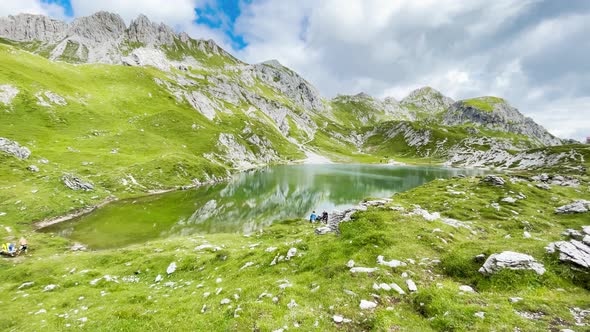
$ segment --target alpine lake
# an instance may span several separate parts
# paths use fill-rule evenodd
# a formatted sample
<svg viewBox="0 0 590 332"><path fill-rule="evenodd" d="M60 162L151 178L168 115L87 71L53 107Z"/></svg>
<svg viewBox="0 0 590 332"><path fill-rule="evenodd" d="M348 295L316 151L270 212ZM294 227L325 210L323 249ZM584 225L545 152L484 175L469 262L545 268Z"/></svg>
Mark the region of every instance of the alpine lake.
<svg viewBox="0 0 590 332"><path fill-rule="evenodd" d="M118 248L159 238L209 233L235 233L250 234L275 221L296 218L308 218L313 209L318 215L325 211L342 210L355 205L366 198L388 198L399 192L403 192L438 178L448 178L462 174L467 175L484 174L483 170L420 166L325 164L311 165L310 164L267 167L237 174L228 181L191 189L116 201L81 217L47 227L41 230L71 239L94 249Z"/></svg>

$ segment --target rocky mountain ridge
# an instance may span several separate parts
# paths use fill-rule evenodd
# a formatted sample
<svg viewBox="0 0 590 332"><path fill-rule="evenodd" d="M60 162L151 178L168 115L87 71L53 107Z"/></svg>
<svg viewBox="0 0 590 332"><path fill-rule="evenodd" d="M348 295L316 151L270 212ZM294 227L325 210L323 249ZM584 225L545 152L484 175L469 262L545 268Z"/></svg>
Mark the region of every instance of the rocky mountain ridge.
<svg viewBox="0 0 590 332"><path fill-rule="evenodd" d="M36 47L35 52L45 55L52 60L63 60L71 62L119 64L126 63L125 57L136 49L141 47L178 49L177 42L181 44L215 54L223 53L224 56L232 57L210 40L193 40L184 32L178 34L171 28L163 23L159 24L153 23L145 15L140 15L127 26L122 18L117 14L101 11L90 16L77 18L70 24L41 15L22 14L0 18L0 37L14 41L27 43L36 42L42 42Z"/></svg>
<svg viewBox="0 0 590 332"><path fill-rule="evenodd" d="M127 26L118 14L99 12L91 16L78 18L69 24L41 16L24 14L0 18L0 37L10 40L13 46L56 60L77 63L100 63L157 68L164 74L154 77L154 82L179 104L186 104L206 118L207 123L221 124L226 117L239 117L242 113L251 119L269 126L291 144L297 145L302 152L313 150L324 152L334 158L353 158L357 154L380 153L387 157L393 155L405 157L434 158L456 166L487 166L506 167L516 151L562 144L560 140L500 98L486 97L455 101L430 87L417 88L399 102L393 98L377 99L363 93L352 96L338 96L330 100L325 99L314 86L298 74L274 60L256 64L246 64L235 58L211 41L194 40L185 33L176 33L168 26L151 22L146 16L140 15ZM280 160L281 156L265 135L269 130L253 131L251 122L243 120L238 133L225 131L215 136L215 150L203 154L221 164L248 168L262 161L266 163ZM65 105L67 98L48 90L34 93L42 105ZM15 85L4 84L0 96L6 93L7 107L18 91ZM498 155L506 157L500 163Z"/></svg>

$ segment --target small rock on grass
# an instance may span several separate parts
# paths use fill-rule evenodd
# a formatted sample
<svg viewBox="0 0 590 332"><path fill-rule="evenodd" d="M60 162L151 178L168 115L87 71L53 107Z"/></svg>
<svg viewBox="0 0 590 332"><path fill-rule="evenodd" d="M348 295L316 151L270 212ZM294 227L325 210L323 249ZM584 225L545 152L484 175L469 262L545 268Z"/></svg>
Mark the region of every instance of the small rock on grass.
<svg viewBox="0 0 590 332"><path fill-rule="evenodd" d="M483 319L485 318L485 312L477 312L473 315L476 317Z"/></svg>
<svg viewBox="0 0 590 332"><path fill-rule="evenodd" d="M410 292L415 292L417 291L417 287L415 283L410 279L409 279L405 281Z"/></svg>
<svg viewBox="0 0 590 332"><path fill-rule="evenodd" d="M55 290L53 289L57 288L57 285L53 284L51 284L46 286L45 286L43 291L45 292Z"/></svg>
<svg viewBox="0 0 590 332"><path fill-rule="evenodd" d="M461 285L460 287L459 285L459 290L467 293L475 293L475 291L471 286L465 285Z"/></svg>
<svg viewBox="0 0 590 332"><path fill-rule="evenodd" d="M360 305L360 309L366 310L373 309L377 307L377 303L370 301L365 300L361 300Z"/></svg>
<svg viewBox="0 0 590 332"><path fill-rule="evenodd" d="M173 263L170 263L166 271L168 275L172 274L174 271L175 273L175 271L177 267L175 262L171 262Z"/></svg>

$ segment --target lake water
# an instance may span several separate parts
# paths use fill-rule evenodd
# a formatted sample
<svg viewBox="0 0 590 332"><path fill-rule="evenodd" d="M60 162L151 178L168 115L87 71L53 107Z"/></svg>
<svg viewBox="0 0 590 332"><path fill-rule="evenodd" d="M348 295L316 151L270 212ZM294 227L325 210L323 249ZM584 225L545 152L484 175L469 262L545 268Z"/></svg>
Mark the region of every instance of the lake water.
<svg viewBox="0 0 590 332"><path fill-rule="evenodd" d="M184 191L179 191L114 202L85 216L45 228L43 232L52 232L84 244L93 249L114 248L158 238L203 233L250 233L277 220L308 217L313 209L318 213L351 207L367 197L391 197L394 193L405 191L437 178L446 178L461 174L469 175L482 173L482 171L436 167L422 167L326 164L322 165L297 165L269 167L239 174L226 182Z"/></svg>

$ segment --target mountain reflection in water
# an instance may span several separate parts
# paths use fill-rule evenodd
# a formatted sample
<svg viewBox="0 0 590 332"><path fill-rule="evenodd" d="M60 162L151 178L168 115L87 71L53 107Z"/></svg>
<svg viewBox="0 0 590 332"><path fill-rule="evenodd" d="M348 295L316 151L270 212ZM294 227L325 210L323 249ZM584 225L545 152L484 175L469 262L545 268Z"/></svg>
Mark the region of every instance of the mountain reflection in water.
<svg viewBox="0 0 590 332"><path fill-rule="evenodd" d="M88 215L43 229L85 244L94 249L120 247L153 239L200 233L239 232L250 233L277 220L296 218L306 218L314 210L319 213L349 207L368 197L391 197L394 193L405 191L437 178L445 178L460 174L476 174L482 171L431 167L414 167L359 165L333 165L320 165L275 166L237 174L230 181L185 191L180 191L114 202Z"/></svg>

